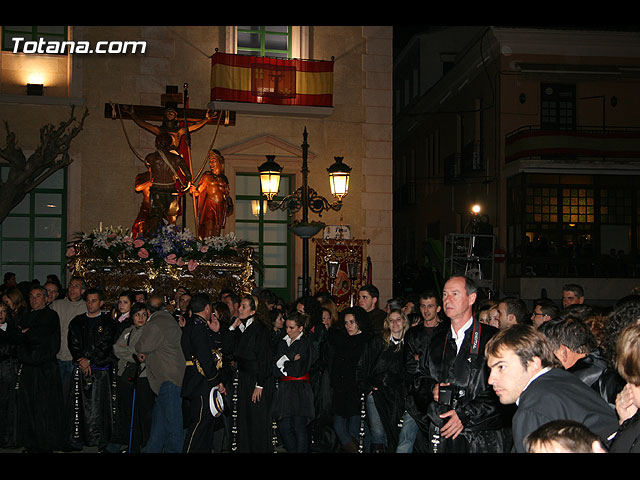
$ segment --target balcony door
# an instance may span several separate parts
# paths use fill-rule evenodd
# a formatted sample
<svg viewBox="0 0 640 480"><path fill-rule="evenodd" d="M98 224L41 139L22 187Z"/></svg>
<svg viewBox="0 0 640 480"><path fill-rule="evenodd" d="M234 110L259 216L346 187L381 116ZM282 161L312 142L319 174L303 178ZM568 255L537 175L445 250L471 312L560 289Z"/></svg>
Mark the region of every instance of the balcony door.
<svg viewBox="0 0 640 480"><path fill-rule="evenodd" d="M576 90L575 85L567 84L559 84L541 83L541 128L553 130L571 130L575 129L576 99Z"/></svg>

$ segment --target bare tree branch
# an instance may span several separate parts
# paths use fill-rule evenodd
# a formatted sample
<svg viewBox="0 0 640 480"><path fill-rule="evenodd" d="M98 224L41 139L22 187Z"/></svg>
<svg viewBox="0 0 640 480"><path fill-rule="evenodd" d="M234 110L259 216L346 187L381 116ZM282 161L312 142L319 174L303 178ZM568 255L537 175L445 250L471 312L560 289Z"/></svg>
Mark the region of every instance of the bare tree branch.
<svg viewBox="0 0 640 480"><path fill-rule="evenodd" d="M0 148L0 158L4 159L9 166L9 172L5 181L0 178L0 223L4 220L11 210L21 202L25 196L55 172L73 162L69 154L71 142L81 131L88 113L87 107L79 121L74 115L75 106L72 106L68 120L60 122L57 127L51 124L44 125L40 130L40 144L27 160L22 150L17 144L15 133L10 130L8 123L5 120L6 138L6 148Z"/></svg>

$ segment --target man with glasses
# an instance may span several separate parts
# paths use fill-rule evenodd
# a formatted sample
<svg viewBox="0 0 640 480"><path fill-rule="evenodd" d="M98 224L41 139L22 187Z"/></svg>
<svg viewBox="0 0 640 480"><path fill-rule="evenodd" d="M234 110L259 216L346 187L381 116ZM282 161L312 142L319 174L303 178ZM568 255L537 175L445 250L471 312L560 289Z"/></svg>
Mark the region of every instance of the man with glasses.
<svg viewBox="0 0 640 480"><path fill-rule="evenodd" d="M545 298L535 300L534 309L531 318L533 326L537 329L543 324L551 320L557 319L560 314L560 309L552 300Z"/></svg>

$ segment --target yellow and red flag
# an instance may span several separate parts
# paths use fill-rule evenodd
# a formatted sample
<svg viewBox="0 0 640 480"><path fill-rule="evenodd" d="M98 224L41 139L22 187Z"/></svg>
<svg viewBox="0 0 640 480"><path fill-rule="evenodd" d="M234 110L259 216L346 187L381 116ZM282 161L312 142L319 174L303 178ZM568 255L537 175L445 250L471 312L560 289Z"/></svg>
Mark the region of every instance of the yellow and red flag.
<svg viewBox="0 0 640 480"><path fill-rule="evenodd" d="M287 105L333 107L333 75L334 61L327 61L274 58L216 52L212 57L211 84L211 100Z"/></svg>

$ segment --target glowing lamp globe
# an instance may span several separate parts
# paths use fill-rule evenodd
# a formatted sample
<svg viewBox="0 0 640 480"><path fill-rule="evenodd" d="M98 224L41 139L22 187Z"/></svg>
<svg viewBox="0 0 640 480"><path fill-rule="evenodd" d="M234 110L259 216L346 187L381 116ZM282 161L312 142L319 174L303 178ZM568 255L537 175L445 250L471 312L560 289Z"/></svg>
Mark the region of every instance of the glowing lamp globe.
<svg viewBox="0 0 640 480"><path fill-rule="evenodd" d="M260 178L261 188L262 194L266 196L271 201L277 194L279 189L280 175L282 168L280 165L275 162L275 155L266 155L267 161L258 167Z"/></svg>
<svg viewBox="0 0 640 480"><path fill-rule="evenodd" d="M327 169L329 175L331 194L340 202L348 194L350 173L351 169L348 165L342 163L343 157L335 157L335 163Z"/></svg>

